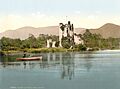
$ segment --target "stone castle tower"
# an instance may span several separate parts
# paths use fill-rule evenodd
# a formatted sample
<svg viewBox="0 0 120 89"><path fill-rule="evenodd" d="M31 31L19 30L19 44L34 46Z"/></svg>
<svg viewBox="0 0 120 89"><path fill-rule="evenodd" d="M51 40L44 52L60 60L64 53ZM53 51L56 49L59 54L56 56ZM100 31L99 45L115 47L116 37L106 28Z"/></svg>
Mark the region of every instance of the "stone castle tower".
<svg viewBox="0 0 120 89"><path fill-rule="evenodd" d="M73 24L69 23L71 22L69 20L67 24L59 23L59 47L64 47L65 44L67 44L67 47L70 48L71 48L75 45L82 44L83 46L84 42L82 38L81 38L80 34L78 34L74 32L74 28ZM53 39L48 39L47 42L47 48L54 47L55 47L56 41L51 40Z"/></svg>
<svg viewBox="0 0 120 89"><path fill-rule="evenodd" d="M62 38L64 37L68 37L72 43L73 41L74 43L74 29L73 24L69 23L71 22L69 20L67 24L60 23L59 26L59 46L62 47Z"/></svg>

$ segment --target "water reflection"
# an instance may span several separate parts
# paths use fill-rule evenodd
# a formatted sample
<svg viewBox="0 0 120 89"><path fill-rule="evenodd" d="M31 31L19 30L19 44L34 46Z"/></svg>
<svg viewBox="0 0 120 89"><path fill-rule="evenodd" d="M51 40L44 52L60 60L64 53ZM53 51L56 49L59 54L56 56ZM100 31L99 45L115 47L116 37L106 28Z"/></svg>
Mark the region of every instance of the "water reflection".
<svg viewBox="0 0 120 89"><path fill-rule="evenodd" d="M55 68L58 68L56 69L60 71L61 80L62 79L67 79L71 80L74 74L74 57L72 53L67 53L69 52L65 53L47 53L46 56L43 57L43 60L41 64L39 65L43 68L51 68L52 66L53 70Z"/></svg>
<svg viewBox="0 0 120 89"><path fill-rule="evenodd" d="M92 67L92 61L91 61L92 59L91 54L83 54L78 54L70 52L66 52L64 53L42 53L39 55L42 55L43 59L39 61L16 61L15 59L19 57L22 57L22 55L12 55L2 56L1 65L3 68L20 69L25 69L34 70L38 69L43 70L41 69L46 69L46 71L55 71L59 72L61 80L62 79L68 79L70 80L75 77L75 73L79 71L78 70L82 69L86 69L88 73ZM34 55L38 55L39 54L34 54ZM83 55L84 55L84 59L83 56Z"/></svg>
<svg viewBox="0 0 120 89"><path fill-rule="evenodd" d="M88 72L89 72L92 66L92 62L93 56L90 54L86 54L85 57L85 61L84 66Z"/></svg>
<svg viewBox="0 0 120 89"><path fill-rule="evenodd" d="M60 53L61 63L61 78L63 79L67 78L67 79L71 80L74 75L74 58L72 54L68 53L64 53L62 56Z"/></svg>
<svg viewBox="0 0 120 89"><path fill-rule="evenodd" d="M0 68L0 88L3 89L9 89L12 87L17 89L22 87L25 89L29 86L32 89L34 89L31 87L37 87L36 89L40 89L38 87L42 87L45 89L67 89L65 88L72 89L119 89L120 87L120 83L119 85L120 79L120 56L120 52L118 53L110 53L109 56L107 51L107 53L103 52L99 53L81 53L77 52L75 53L42 53L38 54L44 56L42 61L26 61L26 67L24 70L24 64L23 66L24 61L15 61L15 58L22 57L22 55L12 55L14 56L9 55L9 57L5 56L2 56ZM2 64L5 64L6 67L4 68ZM36 56L37 54L32 54ZM11 60L13 61L8 61Z"/></svg>
<svg viewBox="0 0 120 89"><path fill-rule="evenodd" d="M24 64L24 70L26 67L26 62L24 60L23 66Z"/></svg>

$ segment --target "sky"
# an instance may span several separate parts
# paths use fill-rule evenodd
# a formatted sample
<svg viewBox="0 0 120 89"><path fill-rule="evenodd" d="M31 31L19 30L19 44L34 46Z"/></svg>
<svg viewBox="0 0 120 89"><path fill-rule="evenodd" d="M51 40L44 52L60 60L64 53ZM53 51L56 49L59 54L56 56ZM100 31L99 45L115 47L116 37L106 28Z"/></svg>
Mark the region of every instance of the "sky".
<svg viewBox="0 0 120 89"><path fill-rule="evenodd" d="M113 23L119 25L120 25L120 0L0 0L0 32L2 32L8 30L13 30L21 27L28 26L39 27L52 26L56 26L60 24L58 23L64 22L62 23L67 23L68 19L69 20L73 23L76 28L78 27L85 28L98 28L104 24L107 23Z"/></svg>

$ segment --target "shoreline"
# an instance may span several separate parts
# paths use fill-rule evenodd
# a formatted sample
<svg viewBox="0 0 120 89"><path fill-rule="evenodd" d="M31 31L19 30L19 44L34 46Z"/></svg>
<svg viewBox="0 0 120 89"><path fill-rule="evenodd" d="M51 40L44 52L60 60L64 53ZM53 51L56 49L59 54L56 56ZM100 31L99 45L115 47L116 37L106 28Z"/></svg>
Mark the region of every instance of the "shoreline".
<svg viewBox="0 0 120 89"><path fill-rule="evenodd" d="M116 49L112 50L108 49L104 50L100 50L86 51L79 51L75 49L71 49L59 48L41 48L39 49L30 49L16 50L12 50L4 51L0 51L0 55L7 55L11 54L9 55L16 54L21 54L25 52L28 53L47 53L52 52L50 53L59 52L80 52L84 53L89 52L120 52L120 49Z"/></svg>

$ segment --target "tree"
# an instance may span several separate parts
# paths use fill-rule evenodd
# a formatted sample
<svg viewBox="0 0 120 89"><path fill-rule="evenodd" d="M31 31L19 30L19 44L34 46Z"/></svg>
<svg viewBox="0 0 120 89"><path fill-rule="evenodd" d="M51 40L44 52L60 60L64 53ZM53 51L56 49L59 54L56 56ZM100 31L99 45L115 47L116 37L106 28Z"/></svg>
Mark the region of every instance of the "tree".
<svg viewBox="0 0 120 89"><path fill-rule="evenodd" d="M62 45L63 47L68 49L69 48L71 47L71 43L69 38L67 37L63 37L62 40Z"/></svg>

